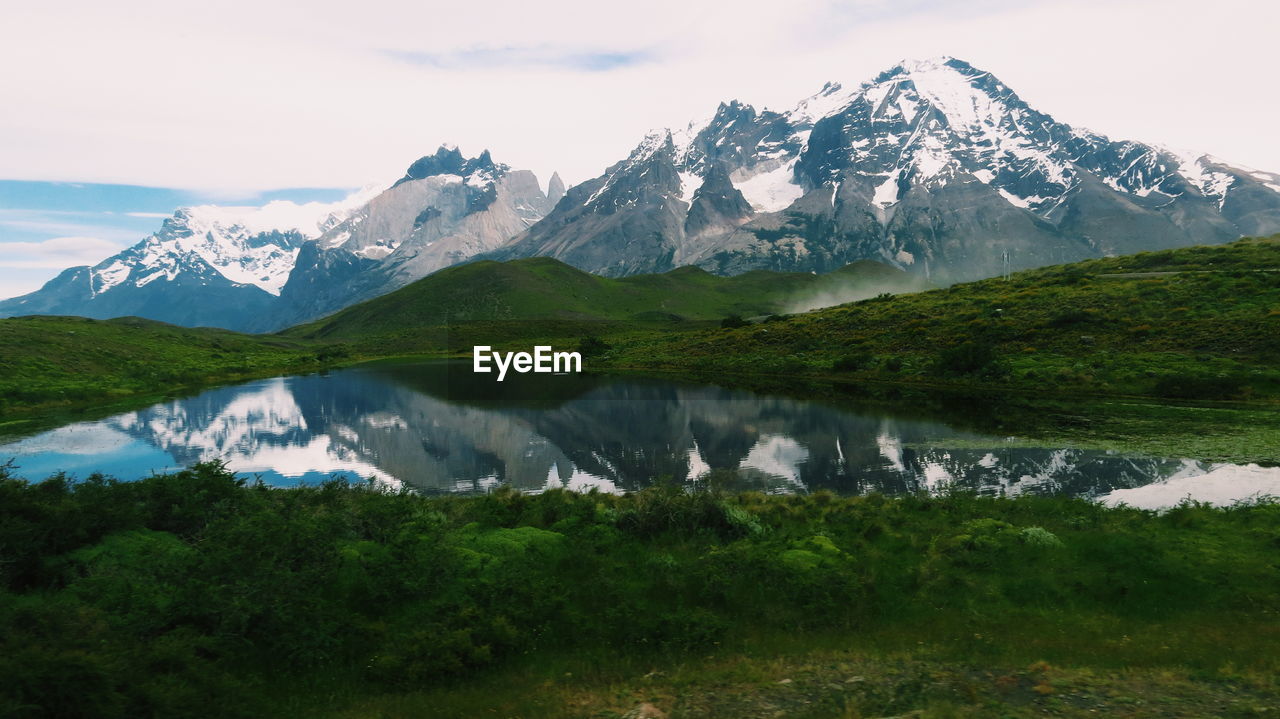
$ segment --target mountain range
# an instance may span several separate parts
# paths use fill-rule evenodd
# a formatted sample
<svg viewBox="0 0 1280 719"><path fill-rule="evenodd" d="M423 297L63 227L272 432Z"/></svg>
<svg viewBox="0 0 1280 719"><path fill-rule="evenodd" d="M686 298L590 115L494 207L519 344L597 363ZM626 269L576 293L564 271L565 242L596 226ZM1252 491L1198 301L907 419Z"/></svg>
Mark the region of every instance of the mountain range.
<svg viewBox="0 0 1280 719"><path fill-rule="evenodd" d="M358 193L335 205L272 203L262 208L180 208L155 234L95 266L70 268L35 293L0 302L0 316L42 313L107 317L135 315L181 324L268 332L313 319L399 288L440 269L469 260L551 257L591 273L619 277L693 265L724 276L759 269L824 273L862 259L875 259L941 284L1043 265L1280 232L1280 175L1243 168L1206 155L1110 138L1062 123L1031 107L996 77L954 58L904 62L853 88L831 83L786 111L760 110L737 101L721 103L710 118L648 134L631 153L596 177L567 189L554 175L544 191L534 174L495 162L487 151L471 159L450 145L418 160L389 188Z"/></svg>

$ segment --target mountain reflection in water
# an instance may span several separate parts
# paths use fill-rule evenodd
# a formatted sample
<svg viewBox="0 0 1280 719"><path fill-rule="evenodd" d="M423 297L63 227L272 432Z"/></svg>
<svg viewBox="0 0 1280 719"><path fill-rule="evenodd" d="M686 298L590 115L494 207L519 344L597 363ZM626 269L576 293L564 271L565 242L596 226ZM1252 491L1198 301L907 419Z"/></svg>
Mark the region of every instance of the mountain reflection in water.
<svg viewBox="0 0 1280 719"><path fill-rule="evenodd" d="M102 420L73 424L0 446L0 460L14 457L19 474L36 480L60 470L82 477L99 470L127 480L205 460L222 459L233 469L281 485L317 481L337 473L430 493L482 492L502 484L528 492L554 487L631 491L659 479L681 483L718 482L730 488L793 493L827 489L843 494L900 493L957 486L988 494L1070 494L1143 506L1168 506L1187 496L1223 503L1258 494L1280 494L1280 469L1141 457L1061 447L1029 447L1004 438L963 430L927 416L878 403L872 410L855 402L804 400L670 380L633 377L527 377L499 387L490 379L482 386L455 365L422 363L354 368L329 374L278 378L219 388Z"/></svg>

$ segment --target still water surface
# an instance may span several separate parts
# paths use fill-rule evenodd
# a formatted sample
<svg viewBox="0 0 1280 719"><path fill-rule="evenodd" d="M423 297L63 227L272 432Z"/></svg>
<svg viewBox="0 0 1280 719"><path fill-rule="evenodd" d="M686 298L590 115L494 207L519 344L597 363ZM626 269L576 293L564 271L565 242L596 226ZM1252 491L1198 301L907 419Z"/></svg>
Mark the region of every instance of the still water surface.
<svg viewBox="0 0 1280 719"><path fill-rule="evenodd" d="M951 412L944 421L910 402L869 404L847 399L797 399L669 379L622 376L576 376L479 385L455 364L435 362L357 367L322 375L283 377L218 388L100 420L72 424L0 445L0 462L13 457L18 475L37 480L61 470L81 478L97 471L127 480L207 460L224 459L232 469L277 485L319 482L335 474L433 493L481 493L504 484L527 492L556 487L623 491L641 488L659 477L686 484L721 482L728 487L783 493L827 489L843 494L911 492L957 486L991 494L1068 494L1152 508L1171 505L1186 497L1223 504L1259 495L1280 495L1280 468L1134 456L1061 446L1035 446L1011 437L971 430Z"/></svg>

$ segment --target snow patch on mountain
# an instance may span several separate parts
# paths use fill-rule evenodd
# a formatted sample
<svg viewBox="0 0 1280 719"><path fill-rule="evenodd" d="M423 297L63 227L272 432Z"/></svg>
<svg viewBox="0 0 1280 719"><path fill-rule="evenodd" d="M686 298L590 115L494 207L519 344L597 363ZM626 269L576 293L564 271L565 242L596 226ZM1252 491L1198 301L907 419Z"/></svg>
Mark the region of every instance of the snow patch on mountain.
<svg viewBox="0 0 1280 719"><path fill-rule="evenodd" d="M1206 197L1217 200L1220 208L1225 202L1226 194L1236 179L1229 174L1211 169L1210 165L1224 165L1223 161L1210 155L1182 149L1161 148L1167 153L1173 156L1178 163L1177 172Z"/></svg>
<svg viewBox="0 0 1280 719"><path fill-rule="evenodd" d="M91 270L91 287L96 292L101 292L119 284L128 278L131 267L121 260L117 259L107 263Z"/></svg>
<svg viewBox="0 0 1280 719"><path fill-rule="evenodd" d="M762 172L741 181L734 181L734 185L753 208L761 212L777 212L787 208L804 194L803 189L795 180L794 173L795 162L793 161L768 171Z"/></svg>
<svg viewBox="0 0 1280 719"><path fill-rule="evenodd" d="M1259 181L1268 188L1280 194L1280 174L1266 172L1253 170L1247 170L1248 174L1254 179Z"/></svg>
<svg viewBox="0 0 1280 719"><path fill-rule="evenodd" d="M692 204L695 193L702 183L702 178L696 174L691 172L679 172L678 174L680 181L679 197L687 203Z"/></svg>
<svg viewBox="0 0 1280 719"><path fill-rule="evenodd" d="M913 184L943 185L967 168L971 176L988 185L1000 178L1037 176L1041 181L1056 185L1058 197L1074 187L1076 174L1056 143L1039 141L1033 137L1045 119L1025 109L1015 95L987 73L975 70L946 56L922 61L906 61L849 94L829 93L820 107L829 116L844 114L849 118L846 129L856 128L865 135L852 140L846 150L854 164L877 163L896 157L893 173L903 173ZM814 100L810 97L790 113L791 117L815 121ZM891 203L889 186L881 185L877 204ZM1004 194L1020 197L1013 182ZM1016 204L1030 208L1036 204L1029 201Z"/></svg>
<svg viewBox="0 0 1280 719"><path fill-rule="evenodd" d="M897 203L899 199L898 195L899 191L899 175L896 173L892 173L882 182L876 187L873 198L873 203L881 207L887 207Z"/></svg>
<svg viewBox="0 0 1280 719"><path fill-rule="evenodd" d="M375 243L359 249L355 250L353 254L367 259L380 260L386 257L396 250L403 243L396 241L384 238Z"/></svg>

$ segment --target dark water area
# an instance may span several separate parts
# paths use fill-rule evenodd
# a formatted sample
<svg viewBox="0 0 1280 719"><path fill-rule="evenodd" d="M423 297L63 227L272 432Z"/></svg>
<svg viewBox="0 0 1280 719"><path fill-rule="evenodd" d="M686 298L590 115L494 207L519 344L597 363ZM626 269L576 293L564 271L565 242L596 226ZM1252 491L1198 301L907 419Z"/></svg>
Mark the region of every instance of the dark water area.
<svg viewBox="0 0 1280 719"><path fill-rule="evenodd" d="M1169 506L1186 497L1222 504L1263 494L1280 495L1280 468L1137 456L1022 441L992 418L1000 409L962 401L942 408L911 398L870 402L854 397L801 398L674 379L621 375L517 376L499 384L456 363L422 362L362 366L324 374L275 378L219 388L94 421L78 422L0 445L0 462L13 458L16 474L36 481L61 471L81 479L95 472L130 480L217 458L234 470L280 487L319 482L336 475L429 493L482 493L503 485L530 492L557 487L615 492L640 489L656 481L781 493L828 490L841 494L902 493L958 487L986 494L1064 494L1147 507Z"/></svg>

